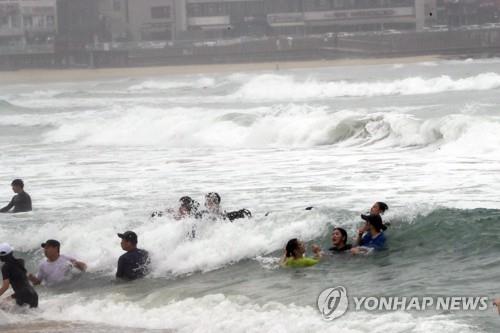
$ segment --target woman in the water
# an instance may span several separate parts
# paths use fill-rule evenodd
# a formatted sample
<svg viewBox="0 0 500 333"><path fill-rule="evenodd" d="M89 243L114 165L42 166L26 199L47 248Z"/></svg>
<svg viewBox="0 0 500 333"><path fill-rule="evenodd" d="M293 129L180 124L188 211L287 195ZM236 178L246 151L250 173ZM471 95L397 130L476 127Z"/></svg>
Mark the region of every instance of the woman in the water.
<svg viewBox="0 0 500 333"><path fill-rule="evenodd" d="M288 241L285 249L285 253L281 261L281 265L285 267L290 267L295 268L312 266L318 263L321 256L321 249L318 245L313 245L312 250L314 254L314 258L306 257L304 255L306 251L304 242L303 242L295 238Z"/></svg>
<svg viewBox="0 0 500 333"><path fill-rule="evenodd" d="M37 294L28 280L27 271L24 264L24 260L15 258L13 254L13 248L7 243L0 244L0 260L3 264L1 269L3 281L2 285L0 288L0 297L12 286L14 293L11 297L15 301L17 305L22 306L27 305L31 308L36 308L38 305L38 296Z"/></svg>
<svg viewBox="0 0 500 333"><path fill-rule="evenodd" d="M346 251L351 250L352 246L351 244L347 244L348 238L346 230L342 228L336 227L338 228L334 228L332 234L331 238L332 244L333 245L329 250L333 253L341 253Z"/></svg>

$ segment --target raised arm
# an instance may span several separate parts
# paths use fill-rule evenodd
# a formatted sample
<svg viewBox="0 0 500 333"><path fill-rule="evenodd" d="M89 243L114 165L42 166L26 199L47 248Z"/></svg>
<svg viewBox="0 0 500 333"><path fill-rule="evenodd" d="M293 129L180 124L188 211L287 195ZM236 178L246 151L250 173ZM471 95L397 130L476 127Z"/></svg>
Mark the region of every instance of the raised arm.
<svg viewBox="0 0 500 333"><path fill-rule="evenodd" d="M10 283L9 279L4 279L2 285L2 287L0 289L0 296L1 296L9 289Z"/></svg>
<svg viewBox="0 0 500 333"><path fill-rule="evenodd" d="M75 267L79 270L83 272L85 272L87 269L87 265L83 262L75 260L72 260L71 262L74 266Z"/></svg>
<svg viewBox="0 0 500 333"><path fill-rule="evenodd" d="M367 230L367 228L365 224L364 226L358 229L357 231L357 235L354 241L354 245L357 246L361 246L362 244L363 235Z"/></svg>
<svg viewBox="0 0 500 333"><path fill-rule="evenodd" d="M1 209L0 208L0 213L7 213L13 206L14 208L14 198L12 198L12 199L7 206L6 206Z"/></svg>
<svg viewBox="0 0 500 333"><path fill-rule="evenodd" d="M322 256L323 254L322 250L320 246L316 244L313 244L312 247L312 251L314 255L314 258L319 260Z"/></svg>

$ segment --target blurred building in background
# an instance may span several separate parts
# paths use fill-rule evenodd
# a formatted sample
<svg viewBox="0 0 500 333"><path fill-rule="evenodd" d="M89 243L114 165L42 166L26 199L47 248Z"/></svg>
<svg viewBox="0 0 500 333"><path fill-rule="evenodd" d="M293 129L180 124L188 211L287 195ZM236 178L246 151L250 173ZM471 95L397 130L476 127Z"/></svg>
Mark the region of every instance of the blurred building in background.
<svg viewBox="0 0 500 333"><path fill-rule="evenodd" d="M175 36L175 0L99 0L99 11L101 19L104 23L105 31L103 31L101 39L105 40L124 41L141 41L172 40Z"/></svg>
<svg viewBox="0 0 500 333"><path fill-rule="evenodd" d="M333 47L338 51L337 38L358 36L357 42L351 37L351 43L342 50L352 52L364 52L368 42L358 38L367 34L374 36L407 33L423 33L418 44L425 48L425 39L440 38L447 42L447 38L434 36L429 34L453 31L500 29L500 0L0 0L0 65L13 62L21 66L40 65L64 65L104 63L111 63L120 57L120 64L126 65L131 57L139 58L151 56L145 52L134 52L138 50L170 48L168 53L180 57L196 54L198 50L185 46L225 47L231 45L232 52L245 53L256 48L263 52L271 52L273 47L279 50L292 49L298 45L293 40L303 39L301 46L306 54L307 48L321 47L321 38L325 37L334 43ZM484 37L473 37L491 44L496 40L496 36L484 31ZM386 47L392 49L401 42L394 37L387 38ZM263 46L249 45L259 40ZM160 59L162 55L157 53L153 58ZM267 44L265 39L275 39ZM455 40L461 36L453 35Z"/></svg>
<svg viewBox="0 0 500 333"><path fill-rule="evenodd" d="M44 44L53 42L57 32L57 13L56 0L0 0L0 44L6 45Z"/></svg>
<svg viewBox="0 0 500 333"><path fill-rule="evenodd" d="M447 19L442 22L453 27L499 22L500 12L500 0L444 0L440 2L444 9L443 16Z"/></svg>

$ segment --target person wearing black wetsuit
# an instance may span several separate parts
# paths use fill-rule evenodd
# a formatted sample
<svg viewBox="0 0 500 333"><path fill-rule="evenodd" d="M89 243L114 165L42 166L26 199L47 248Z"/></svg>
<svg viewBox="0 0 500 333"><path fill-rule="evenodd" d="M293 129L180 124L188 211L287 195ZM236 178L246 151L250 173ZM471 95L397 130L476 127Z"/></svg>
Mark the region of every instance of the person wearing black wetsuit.
<svg viewBox="0 0 500 333"><path fill-rule="evenodd" d="M116 278L130 281L142 278L149 273L149 269L150 261L148 252L137 248L138 237L136 233L132 231L127 231L122 234L118 234L118 237L122 239L121 244L122 250L128 251L118 259L118 265L116 274Z"/></svg>
<svg viewBox="0 0 500 333"><path fill-rule="evenodd" d="M3 282L0 291L0 296L2 296L11 286L15 293L10 297L15 300L16 304L20 306L29 305L30 308L36 308L38 305L38 296L36 292L28 281L27 272L24 264L24 260L20 259L16 259L13 255L13 250L8 244L4 243L0 245L0 261L4 263L1 270Z"/></svg>
<svg viewBox="0 0 500 333"><path fill-rule="evenodd" d="M1 209L0 208L0 213L7 213L12 208L14 208L12 212L15 213L23 212L27 212L32 210L32 203L29 194L24 191L24 182L20 179L15 179L11 184L13 192L17 194L11 199L9 204Z"/></svg>
<svg viewBox="0 0 500 333"><path fill-rule="evenodd" d="M347 244L347 232L342 228L335 228L332 233L332 238L331 238L333 246L329 250L334 253L341 253L345 251L349 250L353 247L352 246L351 244Z"/></svg>

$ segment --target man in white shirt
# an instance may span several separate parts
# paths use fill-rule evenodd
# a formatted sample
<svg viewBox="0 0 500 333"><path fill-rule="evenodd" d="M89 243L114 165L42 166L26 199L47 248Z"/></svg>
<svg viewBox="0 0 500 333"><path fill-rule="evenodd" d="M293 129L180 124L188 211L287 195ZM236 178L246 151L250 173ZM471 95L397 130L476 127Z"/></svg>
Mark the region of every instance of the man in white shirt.
<svg viewBox="0 0 500 333"><path fill-rule="evenodd" d="M34 285L38 285L42 283L48 287L52 287L71 279L71 272L74 267L83 272L87 270L87 265L71 257L60 254L60 243L56 240L48 240L40 246L44 249L44 253L47 259L40 264L39 270L36 276L29 274L29 279Z"/></svg>

